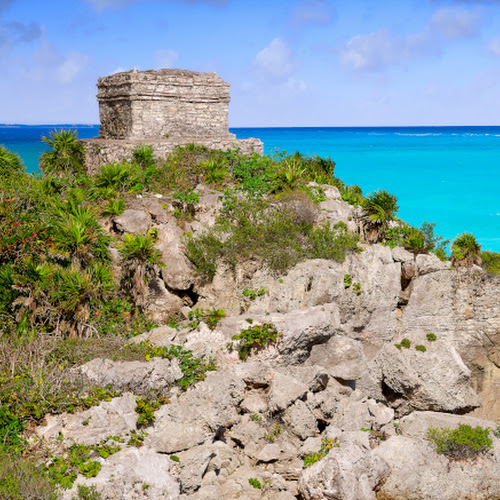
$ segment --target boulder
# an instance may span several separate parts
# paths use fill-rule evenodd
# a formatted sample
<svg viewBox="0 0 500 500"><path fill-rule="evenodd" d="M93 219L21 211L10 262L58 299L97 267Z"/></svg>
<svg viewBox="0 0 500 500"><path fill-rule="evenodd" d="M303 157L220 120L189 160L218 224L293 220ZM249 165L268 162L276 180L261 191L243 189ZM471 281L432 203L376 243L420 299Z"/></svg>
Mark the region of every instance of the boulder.
<svg viewBox="0 0 500 500"><path fill-rule="evenodd" d="M286 410L283 419L284 423L288 425L288 429L302 440L304 440L309 437L315 436L318 431L317 420L315 416L305 403L298 399L293 405Z"/></svg>
<svg viewBox="0 0 500 500"><path fill-rule="evenodd" d="M114 222L116 230L121 233L139 234L143 234L147 232L151 224L151 218L149 214L141 210L126 209L122 215L115 217Z"/></svg>
<svg viewBox="0 0 500 500"><path fill-rule="evenodd" d="M304 383L300 382L292 377L276 372L272 381L268 397L268 405L271 411L278 412L284 410L298 399L304 396L308 390L308 388Z"/></svg>
<svg viewBox="0 0 500 500"><path fill-rule="evenodd" d="M170 317L184 306L184 300L167 289L164 283L161 279L155 277L148 282L148 304L149 316L151 320L159 323L163 322L167 322Z"/></svg>
<svg viewBox="0 0 500 500"><path fill-rule="evenodd" d="M78 368L79 373L93 384L104 387L109 384L116 389L123 389L127 388L135 390L169 387L177 380L183 376L182 371L179 367L176 357L171 360L156 357L144 362L136 361L132 361L128 362L97 358L85 364Z"/></svg>
<svg viewBox="0 0 500 500"><path fill-rule="evenodd" d="M82 476L78 477L72 489L65 491L62 495L62 500L71 500L78 497L78 485L95 486L102 499L140 499L163 500L178 500L180 496L179 485L170 472L173 463L167 455L160 454L146 447L139 448L126 448L101 461L102 466L101 470L97 476L87 479Z"/></svg>
<svg viewBox="0 0 500 500"><path fill-rule="evenodd" d="M340 500L376 500L375 490L385 479L389 472L389 468L385 460L379 456L374 456L365 436L359 436L359 433L343 433L338 447L334 446L326 456L311 466L303 470L299 482L299 491L302 499L309 500L333 499Z"/></svg>
<svg viewBox="0 0 500 500"><path fill-rule="evenodd" d="M179 238L176 238L169 242L160 246L159 249L162 255L162 260L166 265L161 271L162 278L169 289L180 291L188 290L195 283L196 275L193 267L191 263L187 258L184 252L184 247Z"/></svg>
<svg viewBox="0 0 500 500"><path fill-rule="evenodd" d="M415 259L418 276L422 276L431 273L441 271L450 270L451 266L451 263L447 261L441 261L436 255L432 254L419 254Z"/></svg>
<svg viewBox="0 0 500 500"><path fill-rule="evenodd" d="M130 393L125 393L122 397L113 398L110 402L105 401L85 411L72 414L46 415L46 425L37 428L36 432L37 436L53 443L60 440L62 434L63 444L70 446L75 443L90 445L96 444L110 437L126 433L137 428L136 397Z"/></svg>
<svg viewBox="0 0 500 500"><path fill-rule="evenodd" d="M464 363L455 348L440 340L428 343L426 352L417 351L414 347L397 349L394 345L387 345L382 349L377 357L377 362L381 368L383 390L389 404L395 408L399 414L404 414L414 410L428 410L463 413L471 410L479 405L479 399L470 386L470 380L471 372Z"/></svg>
<svg viewBox="0 0 500 500"><path fill-rule="evenodd" d="M243 399L245 384L241 379L228 372L210 372L204 381L200 382L192 389L182 394L175 400L159 409L156 414L156 421L146 440L149 446L163 453L176 453L204 443L224 433L227 428L236 424L240 418L236 409Z"/></svg>
<svg viewBox="0 0 500 500"><path fill-rule="evenodd" d="M427 411L416 411L404 417L399 422L399 427L402 433L407 437L412 437L425 438L429 428L456 428L461 424L465 424L474 427L480 426L481 427L496 430L496 423L494 422L466 415L458 415L447 413Z"/></svg>
<svg viewBox="0 0 500 500"><path fill-rule="evenodd" d="M422 438L416 439L405 436L394 436L373 450L374 455L381 458L389 464L390 472L387 479L381 488L381 493L389 498L400 499L425 500L482 500L500 498L500 483L498 479L500 472L500 449L496 437L492 454L482 455L476 459L462 460L451 460L444 456L436 453L428 441Z"/></svg>
<svg viewBox="0 0 500 500"><path fill-rule="evenodd" d="M325 344L315 345L312 347L310 356L307 360L307 365L320 366L324 367L329 375L342 380L355 380L359 378L366 368L366 360L361 342L344 336L337 335L330 338Z"/></svg>

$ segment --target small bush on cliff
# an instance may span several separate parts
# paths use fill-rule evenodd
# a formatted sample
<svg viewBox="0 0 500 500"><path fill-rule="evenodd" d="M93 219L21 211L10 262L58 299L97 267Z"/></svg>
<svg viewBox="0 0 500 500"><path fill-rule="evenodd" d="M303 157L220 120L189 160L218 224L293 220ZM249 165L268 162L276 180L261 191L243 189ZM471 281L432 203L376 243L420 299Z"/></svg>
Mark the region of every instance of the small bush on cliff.
<svg viewBox="0 0 500 500"><path fill-rule="evenodd" d="M492 441L489 437L490 428L475 427L465 424L461 424L455 429L443 428L439 429L433 428L428 429L427 436L434 446L437 453L446 455L448 458L462 459L472 458L478 455L486 453L492 446Z"/></svg>
<svg viewBox="0 0 500 500"><path fill-rule="evenodd" d="M281 335L273 324L264 324L262 325L255 325L243 330L238 334L233 336L231 342L227 344L227 347L231 352L234 347L234 341L239 341L237 348L240 359L245 360L247 359L253 349L260 349L265 347L271 343L276 343Z"/></svg>
<svg viewBox="0 0 500 500"><path fill-rule="evenodd" d="M187 236L185 241L187 255L200 272L209 279L213 279L218 261L221 260L233 266L245 259L258 259L274 271L283 272L302 260L310 258L322 258L343 261L347 252L357 250L357 237L348 233L346 225L341 223L332 227L328 222L316 228L309 221L297 220L296 213L286 204L269 202L264 200L244 201L233 199L225 212L221 214L214 226L196 237Z"/></svg>
<svg viewBox="0 0 500 500"><path fill-rule="evenodd" d="M0 146L0 181L4 182L6 179L12 175L19 174L24 171L24 167L20 158L17 154L9 150L2 146Z"/></svg>
<svg viewBox="0 0 500 500"><path fill-rule="evenodd" d="M480 251L481 247L472 233L466 233L466 232L459 235L452 243L452 261L454 265L465 265L470 266L474 264L480 264Z"/></svg>
<svg viewBox="0 0 500 500"><path fill-rule="evenodd" d="M128 292L136 305L140 310L144 310L146 304L147 286L148 280L156 275L156 268L164 266L160 251L154 247L155 241L154 234L126 234L122 242L119 247L119 251L123 270L122 282L124 287Z"/></svg>
<svg viewBox="0 0 500 500"><path fill-rule="evenodd" d="M486 269L489 272L495 274L500 274L500 253L488 251L482 251L480 256L482 263L482 267Z"/></svg>
<svg viewBox="0 0 500 500"><path fill-rule="evenodd" d="M362 205L364 212L364 219L365 226L368 231L368 241L376 242L384 239L390 221L394 220L398 209L397 199L394 195L389 193L385 190L379 190L370 194L363 200Z"/></svg>

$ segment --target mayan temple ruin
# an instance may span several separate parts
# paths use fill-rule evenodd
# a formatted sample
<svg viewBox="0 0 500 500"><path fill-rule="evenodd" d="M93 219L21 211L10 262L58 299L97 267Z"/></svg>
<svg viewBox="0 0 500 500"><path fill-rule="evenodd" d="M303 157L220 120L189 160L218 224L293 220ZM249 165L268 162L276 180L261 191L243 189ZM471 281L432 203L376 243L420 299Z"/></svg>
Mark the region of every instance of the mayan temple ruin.
<svg viewBox="0 0 500 500"><path fill-rule="evenodd" d="M144 144L151 145L157 157L165 157L178 145L184 145L192 143L205 146L211 149L238 149L244 154L258 153L263 155L263 144L258 138L236 139L236 136L228 131L229 84L225 82L214 72L203 73L174 69L163 69L156 71L134 71L118 73L99 79L97 84L100 119L100 132L98 138L83 141L86 151L86 168L89 173L95 172L100 165L130 159L135 148Z"/></svg>

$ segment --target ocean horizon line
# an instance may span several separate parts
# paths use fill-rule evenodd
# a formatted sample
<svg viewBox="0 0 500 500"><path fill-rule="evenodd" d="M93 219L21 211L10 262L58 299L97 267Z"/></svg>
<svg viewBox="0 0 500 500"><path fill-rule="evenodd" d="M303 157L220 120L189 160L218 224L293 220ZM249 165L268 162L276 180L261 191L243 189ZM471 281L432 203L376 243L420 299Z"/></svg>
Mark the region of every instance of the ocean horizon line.
<svg viewBox="0 0 500 500"><path fill-rule="evenodd" d="M309 125L287 126L258 126L252 125L240 126L229 126L229 129L376 129L409 128L413 129L420 128L481 128L500 128L500 124L482 125L471 125L463 124L461 125ZM29 124L21 123L0 123L0 127L4 128L17 127L60 127L64 126L77 127L100 127L99 123L43 123Z"/></svg>

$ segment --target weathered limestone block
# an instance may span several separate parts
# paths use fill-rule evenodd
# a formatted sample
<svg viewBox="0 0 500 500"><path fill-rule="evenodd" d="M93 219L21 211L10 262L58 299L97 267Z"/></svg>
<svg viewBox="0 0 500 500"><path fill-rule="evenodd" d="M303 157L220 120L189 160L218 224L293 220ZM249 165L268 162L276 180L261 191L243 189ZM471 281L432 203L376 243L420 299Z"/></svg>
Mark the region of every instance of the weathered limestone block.
<svg viewBox="0 0 500 500"><path fill-rule="evenodd" d="M49 443L54 442L63 436L64 444L69 445L76 443L91 445L96 444L110 436L120 435L136 429L137 420L136 405L136 397L131 393L126 393L122 396L102 403L85 411L72 414L46 415L46 425L38 428L36 434L41 438L46 439Z"/></svg>
<svg viewBox="0 0 500 500"><path fill-rule="evenodd" d="M180 494L178 482L173 478L170 471L174 463L167 455L160 454L146 447L136 448L126 448L102 461L102 469L96 477L86 479L80 475L74 485L73 489L65 491L62 496L62 500L71 500L76 498L78 485L95 486L102 499L133 499L178 500ZM148 485L147 489L143 488L146 483Z"/></svg>
<svg viewBox="0 0 500 500"><path fill-rule="evenodd" d="M479 399L469 384L471 373L454 347L440 340L430 343L425 352L416 351L413 346L409 349L403 347L399 349L392 345L388 344L378 353L377 360L382 372L382 381L386 388L386 395L388 402L402 414L407 413L412 410L429 410L453 412L464 412L472 410L479 405Z"/></svg>
<svg viewBox="0 0 500 500"><path fill-rule="evenodd" d="M384 459L373 454L370 448L366 434L362 436L358 433L343 433L340 439L339 447L333 447L327 456L302 471L299 483L299 490L302 498L309 500L335 499L340 500L375 500L376 496L375 491L376 487L383 482L389 472L389 467Z"/></svg>
<svg viewBox="0 0 500 500"><path fill-rule="evenodd" d="M127 209L119 216L114 219L114 222L117 230L122 233L143 234L147 232L151 224L151 217L146 212L138 210Z"/></svg>
<svg viewBox="0 0 500 500"><path fill-rule="evenodd" d="M263 153L263 146L261 140L253 139L237 140L234 134L228 132L229 85L213 72L203 73L174 69L163 69L156 71L134 71L117 73L98 80L98 97L101 123L99 138L83 141L86 151L86 168L89 173L95 173L100 165L131 159L133 150L138 146L151 145L157 157L164 158L178 145L185 145L193 143L212 149L240 149L243 154Z"/></svg>
<svg viewBox="0 0 500 500"><path fill-rule="evenodd" d="M472 499L483 500L500 498L500 483L498 479L500 472L500 451L499 440L493 436L493 448L491 452L473 460L451 460L443 455L438 455L427 440L422 438L411 438L404 436L393 436L372 451L374 455L381 458L389 464L390 468L389 476L381 488L381 492L389 498L399 499L426 500L463 500Z"/></svg>
<svg viewBox="0 0 500 500"><path fill-rule="evenodd" d="M154 137L161 137L167 135L190 135L213 136L227 134L228 124L229 85L213 72L203 73L174 69L162 69L157 71L135 71L118 73L99 79L97 84L101 126L100 137L118 139Z"/></svg>

